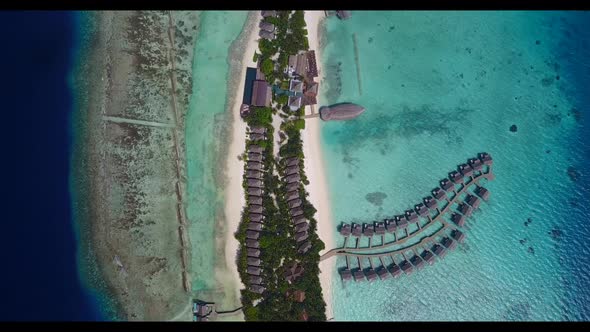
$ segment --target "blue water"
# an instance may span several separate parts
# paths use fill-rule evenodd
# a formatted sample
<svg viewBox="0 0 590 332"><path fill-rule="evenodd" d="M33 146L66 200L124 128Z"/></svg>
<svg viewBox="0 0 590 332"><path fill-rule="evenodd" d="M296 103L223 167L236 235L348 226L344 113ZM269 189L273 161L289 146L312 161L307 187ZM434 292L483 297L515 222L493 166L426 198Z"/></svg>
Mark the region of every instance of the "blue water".
<svg viewBox="0 0 590 332"><path fill-rule="evenodd" d="M466 243L444 258L412 275L373 283L342 283L335 269L332 284L334 320L590 320L590 250L587 244L590 233L590 212L584 207L590 205L590 132L589 128L590 98L587 93L590 80L590 12L353 12L351 20L328 19L326 27L327 41L322 50L322 95L319 103L357 102L368 110L356 120L340 123L322 123L322 138L330 190L334 218L334 229L341 222L369 222L397 214L417 203L451 170L478 152L487 151L493 156L496 179L488 184L492 197L466 222ZM357 39L360 79L359 84L354 50L353 33ZM344 267L344 259L337 259L337 267ZM517 125L517 133L509 132L512 124ZM343 242L334 231L338 245ZM370 197L383 197L382 203Z"/></svg>
<svg viewBox="0 0 590 332"><path fill-rule="evenodd" d="M69 173L72 137L70 127L73 95L69 84L76 44L77 23L72 12L0 12L0 43L4 44L0 57L3 69L0 81L3 123L2 137L3 149L2 167L4 176L1 219L3 223L0 256L2 271L0 275L0 291L1 295L0 320L104 320L96 301L81 284L77 264L77 245L70 204Z"/></svg>

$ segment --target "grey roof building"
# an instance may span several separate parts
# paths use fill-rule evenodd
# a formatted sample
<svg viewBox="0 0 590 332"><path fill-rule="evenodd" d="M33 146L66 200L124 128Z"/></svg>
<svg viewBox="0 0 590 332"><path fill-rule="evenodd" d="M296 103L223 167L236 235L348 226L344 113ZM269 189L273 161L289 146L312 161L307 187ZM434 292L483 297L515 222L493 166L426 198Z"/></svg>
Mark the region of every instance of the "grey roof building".
<svg viewBox="0 0 590 332"><path fill-rule="evenodd" d="M251 105L261 107L270 107L271 103L272 93L272 89L270 85L266 81L262 80L255 80L252 87L252 98Z"/></svg>
<svg viewBox="0 0 590 332"><path fill-rule="evenodd" d="M262 214L250 213L249 216L249 220L255 222L261 222L263 218L263 216Z"/></svg>
<svg viewBox="0 0 590 332"><path fill-rule="evenodd" d="M302 200L298 198L287 202L287 204L290 209L295 208L296 208L302 205Z"/></svg>

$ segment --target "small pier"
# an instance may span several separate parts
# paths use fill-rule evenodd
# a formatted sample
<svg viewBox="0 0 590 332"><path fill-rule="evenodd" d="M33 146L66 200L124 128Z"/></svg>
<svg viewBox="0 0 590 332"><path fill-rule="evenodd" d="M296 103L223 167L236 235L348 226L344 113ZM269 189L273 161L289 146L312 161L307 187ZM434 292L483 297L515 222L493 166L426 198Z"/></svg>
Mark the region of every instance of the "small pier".
<svg viewBox="0 0 590 332"><path fill-rule="evenodd" d="M451 250L464 241L465 233L456 227L462 228L466 220L479 208L482 201L487 202L491 193L481 185L483 180L490 181L494 179L491 156L486 153L480 153L477 158L469 158L469 165L461 164L458 168L460 172L455 171L449 172L449 179L440 180L440 186L431 191L432 196L423 197L423 203L416 204L414 208L379 222L361 225L357 224L343 224L339 231L345 237L343 247L330 250L320 257L320 261L336 256L346 256L346 267L340 271L343 280L353 279L357 281L365 280L373 281L375 271L381 280L389 277L385 271L395 278L403 273L409 274L435 262L435 257L441 259ZM365 278L361 278L362 266L367 260L371 268L365 274ZM360 240L363 236L368 238L368 246L360 247ZM386 242L385 232L393 237L393 241ZM377 258L381 265L376 267L373 264L373 258ZM372 240L375 236L381 239L376 246ZM351 265L351 259L357 262L356 267ZM451 214L450 220L446 220L443 216ZM416 226L411 233L409 229L412 224ZM348 237L356 237L355 241L350 241ZM355 247L346 247L352 242ZM412 239L411 245L404 245Z"/></svg>

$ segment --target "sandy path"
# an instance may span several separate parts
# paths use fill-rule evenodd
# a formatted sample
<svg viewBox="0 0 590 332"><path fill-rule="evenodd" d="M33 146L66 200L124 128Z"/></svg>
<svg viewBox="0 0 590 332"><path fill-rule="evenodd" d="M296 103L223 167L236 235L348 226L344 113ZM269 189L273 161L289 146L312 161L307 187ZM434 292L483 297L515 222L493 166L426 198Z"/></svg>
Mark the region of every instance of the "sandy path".
<svg viewBox="0 0 590 332"><path fill-rule="evenodd" d="M329 195L324 168L324 162L322 154L320 136L320 118L306 120L306 128L303 132L302 136L305 159L305 170L310 183L307 187L310 201L318 211L315 216L318 221L318 235L325 245L325 249L320 254L320 255L334 247L333 230L333 226ZM320 78L322 73L321 66L321 57L319 45L318 26L325 15L323 11L305 11L305 19L308 31L309 48L315 51L318 71ZM329 321L333 316L332 303L331 276L334 268L335 260L327 260L320 263L320 280L322 288L324 300L326 303L326 316ZM310 114L312 109L308 106L306 110L306 114ZM316 105L316 113L321 105Z"/></svg>

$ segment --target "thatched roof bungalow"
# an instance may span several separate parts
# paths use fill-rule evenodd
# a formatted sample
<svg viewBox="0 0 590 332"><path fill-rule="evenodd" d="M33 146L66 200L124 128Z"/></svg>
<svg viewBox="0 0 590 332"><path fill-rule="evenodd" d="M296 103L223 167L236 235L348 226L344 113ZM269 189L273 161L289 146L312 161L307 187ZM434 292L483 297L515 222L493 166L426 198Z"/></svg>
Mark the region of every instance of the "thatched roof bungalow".
<svg viewBox="0 0 590 332"><path fill-rule="evenodd" d="M300 170L298 165L296 165L294 166L288 167L285 171L285 175L290 176L288 175L298 174Z"/></svg>
<svg viewBox="0 0 590 332"><path fill-rule="evenodd" d="M259 276L260 275L262 270L258 267L248 266L246 272L251 275Z"/></svg>
<svg viewBox="0 0 590 332"><path fill-rule="evenodd" d="M271 104L272 90L271 86L267 82L263 80L254 80L252 88L252 98L251 105L261 107L270 107Z"/></svg>
<svg viewBox="0 0 590 332"><path fill-rule="evenodd" d="M294 190L298 190L300 186L300 183L296 182L292 183L287 184L286 189L287 192L290 192Z"/></svg>
<svg viewBox="0 0 590 332"><path fill-rule="evenodd" d="M248 230L257 231L261 231L262 229L262 224L257 222L252 222L248 223Z"/></svg>
<svg viewBox="0 0 590 332"><path fill-rule="evenodd" d="M302 205L302 200L298 198L287 202L287 204L290 209L295 208L296 208Z"/></svg>
<svg viewBox="0 0 590 332"><path fill-rule="evenodd" d="M263 177L263 173L261 171L255 170L247 170L246 175L247 178L257 179L261 179Z"/></svg>
<svg viewBox="0 0 590 332"><path fill-rule="evenodd" d="M247 179L247 183L248 187L251 187L262 188L263 186L264 185L262 180L256 179Z"/></svg>
<svg viewBox="0 0 590 332"><path fill-rule="evenodd" d="M293 183L301 181L301 178L299 174L292 174L294 175L287 176L285 180L286 180L287 183Z"/></svg>
<svg viewBox="0 0 590 332"><path fill-rule="evenodd" d="M286 194L285 200L288 201L299 198L299 192L298 190L294 190L289 192Z"/></svg>
<svg viewBox="0 0 590 332"><path fill-rule="evenodd" d="M258 127L251 127L250 129L250 133L259 134L263 135L266 134L267 129L264 127L260 127L256 126Z"/></svg>
<svg viewBox="0 0 590 332"><path fill-rule="evenodd" d="M304 212L302 208L300 207L292 209L289 212L291 216L291 217L295 217L301 215L303 215Z"/></svg>
<svg viewBox="0 0 590 332"><path fill-rule="evenodd" d="M306 241L300 245L298 249L298 253L303 254L305 254L311 247L311 243L310 241Z"/></svg>
<svg viewBox="0 0 590 332"><path fill-rule="evenodd" d="M275 29L275 26L272 24L267 22L261 21L259 25L259 28L265 31L273 33Z"/></svg>
<svg viewBox="0 0 590 332"><path fill-rule="evenodd" d="M302 242L308 239L309 235L308 235L307 231L303 231L295 234L295 239L297 243Z"/></svg>
<svg viewBox="0 0 590 332"><path fill-rule="evenodd" d="M305 217L306 216L300 215L293 218L292 219L295 226L299 224L303 223L307 221Z"/></svg>
<svg viewBox="0 0 590 332"><path fill-rule="evenodd" d="M264 148L258 145L256 145L252 144L248 146L248 152L255 153L260 153L264 152Z"/></svg>
<svg viewBox="0 0 590 332"><path fill-rule="evenodd" d="M254 240L258 240L260 236L260 233L256 231L248 230L247 229L246 234L247 238L250 239Z"/></svg>
<svg viewBox="0 0 590 332"><path fill-rule="evenodd" d="M262 214L250 213L249 216L249 220L255 222L261 222L263 218L263 216Z"/></svg>
<svg viewBox="0 0 590 332"><path fill-rule="evenodd" d="M261 154L253 153L248 153L248 160L251 161L261 162L263 159L262 155Z"/></svg>
<svg viewBox="0 0 590 332"><path fill-rule="evenodd" d="M259 267L261 263L261 260L258 258L248 257L247 260L247 264L250 266L255 266Z"/></svg>
<svg viewBox="0 0 590 332"><path fill-rule="evenodd" d="M250 284L261 284L262 282L262 278L258 276L251 276L253 275L249 276L249 280Z"/></svg>
<svg viewBox="0 0 590 332"><path fill-rule="evenodd" d="M301 223L295 226L295 232L299 233L301 232L308 231L309 227L309 224L307 223Z"/></svg>
<svg viewBox="0 0 590 332"><path fill-rule="evenodd" d="M254 239L247 239L246 241L246 245L248 248L252 248L257 249L260 247L259 243L260 242Z"/></svg>
<svg viewBox="0 0 590 332"><path fill-rule="evenodd" d="M248 161L246 167L247 170L257 170L262 171L263 169L263 164L259 162L252 161Z"/></svg>
<svg viewBox="0 0 590 332"><path fill-rule="evenodd" d="M258 249L247 248L247 255L248 257L252 257L259 258L261 251Z"/></svg>

